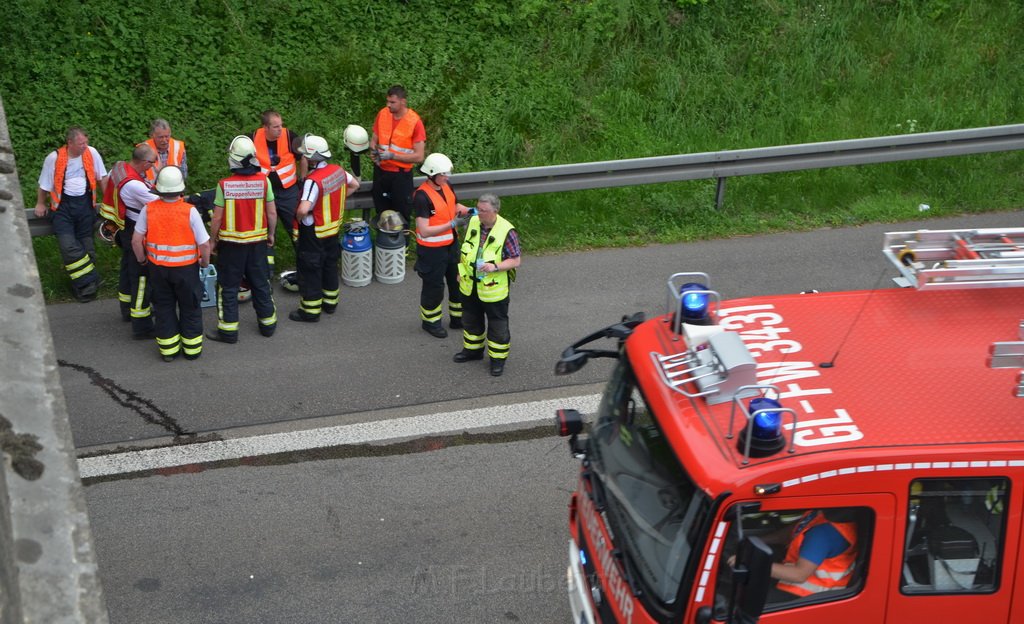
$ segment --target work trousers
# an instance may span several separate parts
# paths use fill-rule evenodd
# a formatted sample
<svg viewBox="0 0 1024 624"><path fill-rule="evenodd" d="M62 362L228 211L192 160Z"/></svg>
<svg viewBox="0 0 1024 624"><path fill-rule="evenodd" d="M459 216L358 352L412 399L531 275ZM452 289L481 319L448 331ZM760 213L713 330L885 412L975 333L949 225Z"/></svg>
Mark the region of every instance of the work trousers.
<svg viewBox="0 0 1024 624"><path fill-rule="evenodd" d="M198 262L184 266L167 267L149 262L149 276L152 288L152 299L155 316L156 341L162 356L175 356L182 351L187 359L197 359L202 353L203 329L202 310L200 306L203 295L203 286L199 276Z"/></svg>
<svg viewBox="0 0 1024 624"><path fill-rule="evenodd" d="M488 356L492 359L507 359L510 351L510 335L508 314L510 297L494 302L482 302L478 297L475 283L470 296L463 296L463 346L466 351L478 352L484 348L485 336Z"/></svg>
<svg viewBox="0 0 1024 624"><path fill-rule="evenodd" d="M292 234L295 221L295 215L301 192L302 182L298 182L286 189L274 188L276 212L278 221L284 228L285 238L291 242L294 250L295 243L292 239ZM276 268L275 247L266 245L268 279L272 282L275 276ZM281 236L275 236L276 240L281 240Z"/></svg>
<svg viewBox="0 0 1024 624"><path fill-rule="evenodd" d="M462 317L462 303L458 283L459 246L456 238L455 243L444 247L429 247L417 244L417 259L414 268L422 280L420 300L420 317L424 323L441 325L443 314L442 306L445 296L445 288L447 284L450 317L454 319Z"/></svg>
<svg viewBox="0 0 1024 624"><path fill-rule="evenodd" d="M396 172L386 171L375 165L372 190L372 195L376 218L385 210L394 210L400 213L407 224L411 222L412 206L412 196L414 189L413 170Z"/></svg>
<svg viewBox="0 0 1024 624"><path fill-rule="evenodd" d="M119 299L122 317L131 321L133 334L142 335L154 331L154 324L151 303L151 289L148 277L148 266L139 263L132 248L131 241L135 226L134 220L126 219L124 228L115 235L115 240L122 252L119 279Z"/></svg>
<svg viewBox="0 0 1024 624"><path fill-rule="evenodd" d="M49 216L58 244L65 269L71 281L72 292L76 299L87 301L95 298L98 291L100 277L95 263L94 230L96 215L91 193L80 196L62 195L57 211L49 211Z"/></svg>
<svg viewBox="0 0 1024 624"><path fill-rule="evenodd" d="M340 282L338 268L341 249L338 235L322 238L317 238L314 225L300 225L296 255L301 300L300 305L301 312L308 316L319 316L322 311L332 312L337 308L340 298Z"/></svg>
<svg viewBox="0 0 1024 624"><path fill-rule="evenodd" d="M276 312L267 275L267 246L266 241L243 243L219 240L217 244L217 260L216 264L218 288L218 333L231 340L237 339L239 320L238 294L243 277L247 281L252 293L252 301L262 335L269 336L273 334L277 323Z"/></svg>

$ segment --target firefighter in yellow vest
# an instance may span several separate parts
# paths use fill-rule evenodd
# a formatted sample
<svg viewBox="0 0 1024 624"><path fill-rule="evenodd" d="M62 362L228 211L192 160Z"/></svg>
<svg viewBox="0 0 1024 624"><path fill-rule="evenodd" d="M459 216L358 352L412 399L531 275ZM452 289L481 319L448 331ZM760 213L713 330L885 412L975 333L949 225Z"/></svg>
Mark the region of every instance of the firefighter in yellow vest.
<svg viewBox="0 0 1024 624"><path fill-rule="evenodd" d="M417 112L408 107L406 89L400 85L394 85L387 91L386 106L378 112L372 130L369 147L374 166L372 193L374 206L378 218L384 210L395 210L401 214L406 223L411 223L414 166L424 161L426 135L424 125Z"/></svg>
<svg viewBox="0 0 1024 624"><path fill-rule="evenodd" d="M261 336L270 337L275 331L277 322L276 311L270 288L267 249L274 244L277 219L274 194L267 176L261 172L253 141L247 136L242 135L234 138L228 148L228 163L232 175L218 182L211 221L211 251L217 253L218 311L218 329L206 335L211 340L232 344L237 342L239 319L238 293L244 277L249 286Z"/></svg>
<svg viewBox="0 0 1024 624"><path fill-rule="evenodd" d="M445 154L433 153L426 157L420 170L428 177L413 194L413 201L416 218L417 259L414 268L422 280L420 300L420 317L423 330L437 338L446 338L448 334L442 323L446 284L448 292L450 327L454 329L462 329L462 305L458 282L459 247L456 229L464 225L469 220L467 207L458 203L456 195L447 182L452 172L452 162Z"/></svg>
<svg viewBox="0 0 1024 624"><path fill-rule="evenodd" d="M510 285L521 262L521 250L517 233L513 225L499 214L501 200L495 195L488 192L479 198L476 208L477 214L470 218L461 247L459 270L459 284L463 305L463 349L454 355L453 361L460 363L483 358L485 337L491 375L501 376L511 347L508 315L510 296Z"/></svg>
<svg viewBox="0 0 1024 624"><path fill-rule="evenodd" d="M97 206L105 188L107 172L100 153L88 144L88 136L83 128L73 125L67 131L65 145L47 155L38 180L37 201L33 212L37 218L49 216L59 247L65 269L71 281L72 294L80 302L92 301L97 296L100 278L95 263L94 230ZM48 211L46 203L48 197L50 202Z"/></svg>
<svg viewBox="0 0 1024 624"><path fill-rule="evenodd" d="M157 153L157 160L152 169L146 172L145 177L148 184L152 186L160 169L169 165L176 166L181 169L183 175L187 180L188 172L188 166L186 150L184 141L172 138L170 125L166 120L157 118L151 123L149 139L138 145L148 145Z"/></svg>
<svg viewBox="0 0 1024 624"><path fill-rule="evenodd" d="M208 266L210 257L209 236L195 207L181 199L186 186L181 170L174 166L167 166L158 174L155 189L160 198L146 205L137 220L131 244L139 263L149 264L149 276L152 287L152 299L156 320L156 341L163 360L169 362L183 352L186 359L194 360L202 354L203 330L201 302L203 294L203 286L199 276L199 268Z"/></svg>
<svg viewBox="0 0 1024 624"><path fill-rule="evenodd" d="M328 143L323 137L307 133L302 140L300 151L310 165L296 213L294 236L297 241L296 252L301 300L299 309L288 314L291 320L302 322L318 322L322 312L334 313L339 303L340 291L338 264L341 253L339 235L347 195L359 189L359 180L338 165L327 162L332 156Z"/></svg>

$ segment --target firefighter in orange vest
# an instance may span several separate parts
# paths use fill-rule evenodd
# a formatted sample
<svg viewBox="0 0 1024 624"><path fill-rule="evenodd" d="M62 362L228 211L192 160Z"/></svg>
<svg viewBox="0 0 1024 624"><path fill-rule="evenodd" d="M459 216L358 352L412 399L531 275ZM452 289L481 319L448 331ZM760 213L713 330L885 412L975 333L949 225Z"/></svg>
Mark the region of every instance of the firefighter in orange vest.
<svg viewBox="0 0 1024 624"><path fill-rule="evenodd" d="M272 336L276 328L277 318L268 277L267 248L274 245L277 217L274 194L267 176L261 172L253 141L246 135L234 137L228 149L228 163L233 175L218 181L214 203L214 211L211 221L211 251L217 252L218 310L218 324L216 332L207 333L207 338L224 343L236 343L238 339L238 295L243 276L251 289L253 305L258 318L259 332L266 337Z"/></svg>
<svg viewBox="0 0 1024 624"><path fill-rule="evenodd" d="M299 139L292 131L284 127L281 114L271 109L264 111L261 115L262 126L250 135L253 141L262 173L268 176L274 193L277 219L289 236L293 230L296 209L301 187L299 183L306 173L307 162L298 151ZM275 268L274 250L272 244L268 249L268 262L269 278L273 279ZM297 282L292 278L284 284L286 289L293 292L298 292Z"/></svg>
<svg viewBox="0 0 1024 624"><path fill-rule="evenodd" d="M370 154L374 164L372 195L377 218L383 211L390 209L399 212L407 224L411 222L413 183L413 167L424 160L426 133L420 116L407 105L407 93L402 85L394 85L387 91L386 106L377 113L370 140Z"/></svg>
<svg viewBox="0 0 1024 624"><path fill-rule="evenodd" d="M443 313L442 306L447 284L450 322L450 328L462 329L462 305L458 281L458 268L460 253L456 229L469 221L469 208L456 202L456 195L447 182L453 168L450 159L443 154L433 153L426 157L420 170L428 177L415 192L413 197L416 219L417 259L414 268L421 278L420 315L422 329L436 338L448 337L442 322Z"/></svg>
<svg viewBox="0 0 1024 624"><path fill-rule="evenodd" d="M289 313L290 320L305 322L318 322L322 312L334 313L339 303L340 289L338 262L341 252L339 234L347 195L359 189L359 180L349 174L340 166L326 161L333 156L324 137L308 134L302 140L300 151L312 166L305 180L297 210L293 236L297 240L296 251L301 299L300 308Z"/></svg>
<svg viewBox="0 0 1024 624"><path fill-rule="evenodd" d="M853 575L857 554L857 525L845 516L847 510L833 509L829 510L810 510L804 513L794 525L783 561L771 565L771 577L779 580L768 601L778 602L847 587ZM727 560L730 566L735 565L735 556Z"/></svg>
<svg viewBox="0 0 1024 624"><path fill-rule="evenodd" d="M203 324L201 304L203 288L198 269L208 266L210 257L209 235L196 208L181 198L185 188L184 178L180 169L174 166L167 166L158 174L155 189L160 198L146 205L141 212L136 223L131 245L140 264L149 264L149 276L153 290L152 297L156 318L156 341L163 361L170 362L183 352L186 359L195 360L202 354Z"/></svg>
<svg viewBox="0 0 1024 624"><path fill-rule="evenodd" d="M96 205L105 188L107 172L100 154L88 144L88 136L83 128L73 125L66 132L66 144L46 156L38 181L37 200L34 210L35 217L42 218L48 215L55 233L65 269L69 276L73 295L80 302L92 301L97 296L100 278L95 264L94 229L96 218ZM50 201L49 211L46 205L47 196Z"/></svg>
<svg viewBox="0 0 1024 624"><path fill-rule="evenodd" d="M188 175L188 167L186 149L183 141L172 138L170 125L166 120L157 118L151 123L149 139L138 145L147 144L156 152L158 159L153 168L145 173L145 178L148 184L152 186L160 169L166 166L171 165L179 167L186 179Z"/></svg>
<svg viewBox="0 0 1024 624"><path fill-rule="evenodd" d="M828 511L812 510L805 513L794 526L791 539L782 563L772 565L772 577L779 580L777 589L795 596L805 596L815 593L846 587L851 578L857 554L856 523L829 520Z"/></svg>
<svg viewBox="0 0 1024 624"><path fill-rule="evenodd" d="M148 270L136 260L131 241L136 221L143 207L158 198L150 189L144 178L157 161L156 152L145 142L135 147L130 161L118 161L111 170L105 192L100 214L105 221L118 229L113 240L122 250L120 268L118 297L120 304L122 319L132 323L132 334L134 339L152 338L154 328L150 302L151 289L148 282Z"/></svg>

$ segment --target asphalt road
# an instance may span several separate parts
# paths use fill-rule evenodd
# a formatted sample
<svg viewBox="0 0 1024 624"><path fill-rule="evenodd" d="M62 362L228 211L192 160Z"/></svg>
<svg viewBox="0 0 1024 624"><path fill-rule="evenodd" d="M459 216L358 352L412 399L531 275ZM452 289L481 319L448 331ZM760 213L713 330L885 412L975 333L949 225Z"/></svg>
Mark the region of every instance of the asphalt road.
<svg viewBox="0 0 1024 624"><path fill-rule="evenodd" d="M458 447L384 458L357 458L268 467L242 467L91 485L85 492L111 624L324 624L413 622L467 624L567 622L570 617L564 582L568 545L568 500L578 468L564 440L550 437L532 441Z"/></svg>
<svg viewBox="0 0 1024 624"><path fill-rule="evenodd" d="M201 360L162 362L152 341L132 341L113 300L49 306L48 313L76 447L128 445L151 439L287 421L328 418L339 424L375 419L375 410L592 384L602 381L608 369L592 365L569 377L556 377L552 370L559 354L570 342L638 310L654 316L666 311L666 280L673 271L704 271L711 275L711 286L725 298L816 289L824 291L893 286L890 279L897 274L880 253L884 232L897 230L1016 226L1023 222L1021 211L885 225L546 256L529 256L529 240L511 304L512 351L504 377L490 378L485 363L454 364L450 357L462 347L460 331L441 341L420 330L418 315L419 278L410 271L402 284L342 288L340 311L314 325L291 322L285 316L298 305L298 296L278 290L275 294L280 321L277 333L267 340L257 333L255 316L249 305L242 308L239 344L206 343ZM206 327L215 327L215 309L208 308L205 317Z"/></svg>

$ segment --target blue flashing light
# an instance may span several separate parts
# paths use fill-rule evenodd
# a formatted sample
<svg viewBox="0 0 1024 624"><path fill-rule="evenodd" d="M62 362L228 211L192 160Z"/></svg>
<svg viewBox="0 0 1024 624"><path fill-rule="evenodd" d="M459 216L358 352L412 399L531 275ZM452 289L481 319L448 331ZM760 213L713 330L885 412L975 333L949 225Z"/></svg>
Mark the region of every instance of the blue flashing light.
<svg viewBox="0 0 1024 624"><path fill-rule="evenodd" d="M707 293L701 292L689 292L692 291L703 291L708 289L705 285L693 282L682 284L680 290L684 319L704 319L707 315L708 301L708 297Z"/></svg>
<svg viewBox="0 0 1024 624"><path fill-rule="evenodd" d="M782 424L782 414L778 411L763 411L752 418L751 433L754 439L771 440L777 439L781 436ZM758 397L750 400L748 407L749 414L753 414L760 410L770 410L782 407L779 401L766 397Z"/></svg>
<svg viewBox="0 0 1024 624"><path fill-rule="evenodd" d="M580 565L584 568L587 564L587 557L584 550L580 549L579 551L579 555Z"/></svg>

